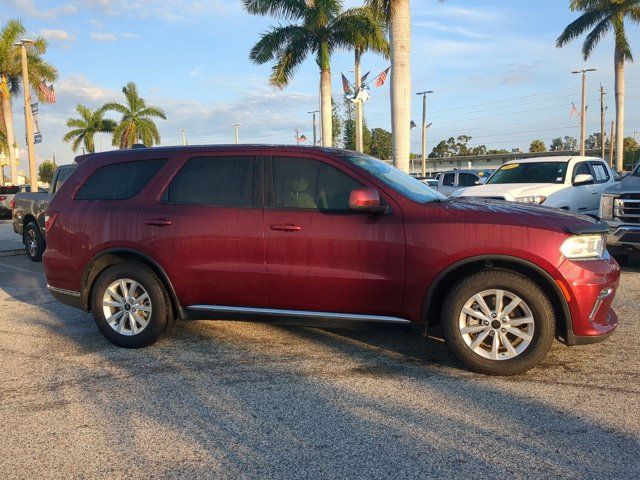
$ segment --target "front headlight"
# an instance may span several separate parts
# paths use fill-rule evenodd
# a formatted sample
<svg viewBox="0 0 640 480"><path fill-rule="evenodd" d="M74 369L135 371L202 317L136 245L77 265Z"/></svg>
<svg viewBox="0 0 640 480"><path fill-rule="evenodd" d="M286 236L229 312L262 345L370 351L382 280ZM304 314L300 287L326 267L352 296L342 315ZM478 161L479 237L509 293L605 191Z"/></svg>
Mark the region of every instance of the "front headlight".
<svg viewBox="0 0 640 480"><path fill-rule="evenodd" d="M608 220L612 220L614 212L613 213L614 203L614 197L610 195L605 195L603 194L601 198L599 216L603 219Z"/></svg>
<svg viewBox="0 0 640 480"><path fill-rule="evenodd" d="M514 199L516 202L523 203L530 203L541 204L546 200L546 196L534 195L531 196L517 197Z"/></svg>
<svg viewBox="0 0 640 480"><path fill-rule="evenodd" d="M563 243L560 249L561 253L568 259L576 259L580 260L589 259L599 259L603 257L606 245L605 235L578 235L567 238Z"/></svg>

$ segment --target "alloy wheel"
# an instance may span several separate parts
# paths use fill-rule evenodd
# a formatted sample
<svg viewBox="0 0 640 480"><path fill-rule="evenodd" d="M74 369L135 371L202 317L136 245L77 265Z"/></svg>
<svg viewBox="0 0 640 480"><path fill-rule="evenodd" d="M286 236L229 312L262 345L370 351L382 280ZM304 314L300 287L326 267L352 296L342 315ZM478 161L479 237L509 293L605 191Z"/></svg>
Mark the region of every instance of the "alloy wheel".
<svg viewBox="0 0 640 480"><path fill-rule="evenodd" d="M459 317L459 329L465 344L475 353L487 359L494 360L508 360L522 354L531 344L535 328L535 320L531 310L524 300L514 293L500 289L492 289L479 292L470 298L464 305Z"/></svg>
<svg viewBox="0 0 640 480"><path fill-rule="evenodd" d="M151 302L148 294L144 287L134 280L123 278L115 281L110 284L105 291L102 301L103 314L106 321L114 331L122 335L131 336L140 334L148 325L151 318L152 310Z"/></svg>

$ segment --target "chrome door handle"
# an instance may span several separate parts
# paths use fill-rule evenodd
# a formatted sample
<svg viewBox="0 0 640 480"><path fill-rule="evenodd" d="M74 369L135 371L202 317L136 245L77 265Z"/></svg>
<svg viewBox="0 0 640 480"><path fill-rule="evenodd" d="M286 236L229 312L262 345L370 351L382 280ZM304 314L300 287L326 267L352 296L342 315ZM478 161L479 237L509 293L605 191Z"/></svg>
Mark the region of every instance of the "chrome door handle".
<svg viewBox="0 0 640 480"><path fill-rule="evenodd" d="M168 226L172 225L172 221L167 219L161 218L157 218L159 219L152 219L147 221L145 225L158 226Z"/></svg>
<svg viewBox="0 0 640 480"><path fill-rule="evenodd" d="M279 231L284 231L293 232L302 230L302 227L298 225L292 224L276 224L270 226L271 231L272 230Z"/></svg>

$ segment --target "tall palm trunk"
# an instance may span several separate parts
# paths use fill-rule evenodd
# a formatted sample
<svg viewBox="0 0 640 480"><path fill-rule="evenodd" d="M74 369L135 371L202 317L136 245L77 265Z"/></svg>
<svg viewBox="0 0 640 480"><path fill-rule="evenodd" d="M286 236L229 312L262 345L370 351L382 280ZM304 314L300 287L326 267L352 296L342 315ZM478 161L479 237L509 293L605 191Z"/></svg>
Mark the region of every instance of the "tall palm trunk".
<svg viewBox="0 0 640 480"><path fill-rule="evenodd" d="M624 113L625 103L624 101L625 93L624 58L617 47L616 48L614 56L615 84L616 121L615 152L615 163L617 171L622 171L624 166L623 164L624 156Z"/></svg>
<svg viewBox="0 0 640 480"><path fill-rule="evenodd" d="M333 142L332 117L332 88L330 64L329 47L327 42L323 42L321 46L320 62L321 74L321 112L322 134L322 146L327 147L331 147Z"/></svg>
<svg viewBox="0 0 640 480"><path fill-rule="evenodd" d="M8 146L10 163L10 184L15 185L17 184L17 170L16 145L13 122L13 115L10 94L9 96L7 91L2 87L0 94L2 98L2 113L4 120L6 134L6 138ZM6 75L2 74L2 84L4 88L7 85L6 80Z"/></svg>
<svg viewBox="0 0 640 480"><path fill-rule="evenodd" d="M391 75L391 99L393 146L393 160L395 166L408 173L410 169L410 133L411 111L411 76L410 61L411 41L410 0L396 0L390 21L391 59L392 66Z"/></svg>

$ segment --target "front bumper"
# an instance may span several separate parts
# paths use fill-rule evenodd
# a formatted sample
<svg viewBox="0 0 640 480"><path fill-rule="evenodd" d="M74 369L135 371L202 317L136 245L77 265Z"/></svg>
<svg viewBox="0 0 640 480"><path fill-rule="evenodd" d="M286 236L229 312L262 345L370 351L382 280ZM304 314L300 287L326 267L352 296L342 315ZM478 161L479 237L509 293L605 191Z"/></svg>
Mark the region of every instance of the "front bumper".
<svg viewBox="0 0 640 480"><path fill-rule="evenodd" d="M607 221L609 228L609 232L607 238L607 244L610 250L616 252L624 250L633 253L640 253L640 224L631 224L622 222L615 220Z"/></svg>
<svg viewBox="0 0 640 480"><path fill-rule="evenodd" d="M566 333L566 344L573 345L595 343L607 339L618 325L618 318L611 306L619 283L620 269L616 261L607 254L606 259L593 261L575 261L565 260L559 268L564 280L562 289L568 302L572 320L571 326Z"/></svg>

